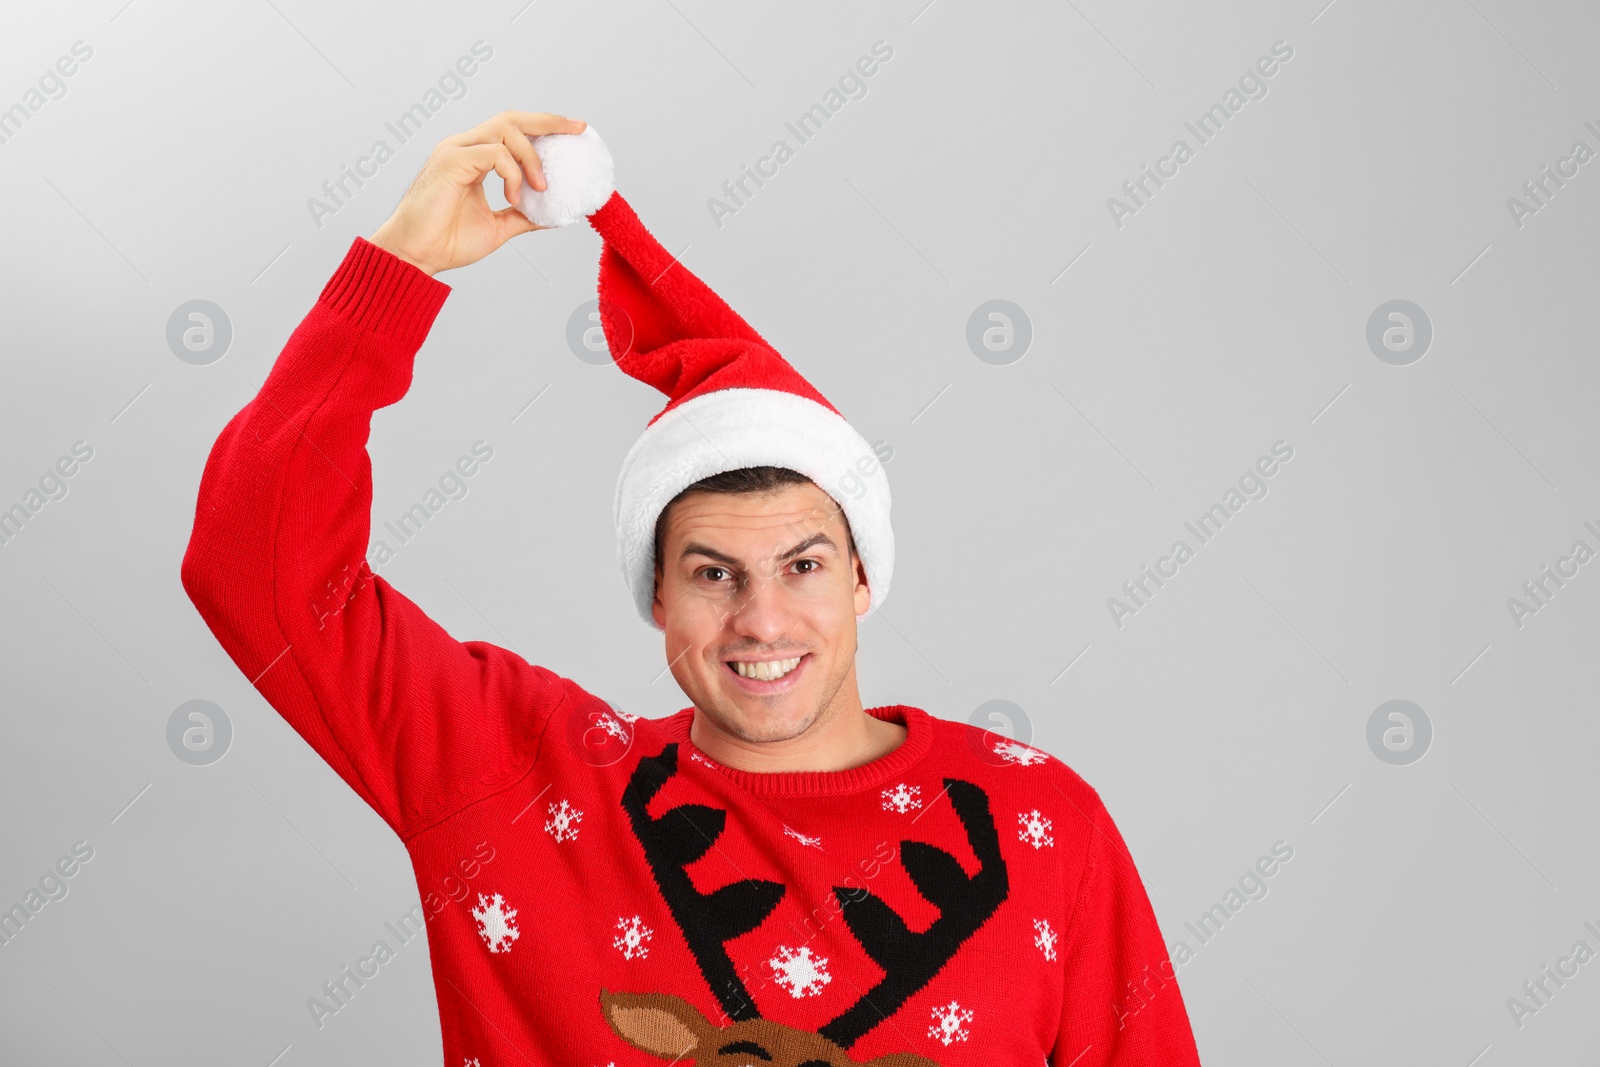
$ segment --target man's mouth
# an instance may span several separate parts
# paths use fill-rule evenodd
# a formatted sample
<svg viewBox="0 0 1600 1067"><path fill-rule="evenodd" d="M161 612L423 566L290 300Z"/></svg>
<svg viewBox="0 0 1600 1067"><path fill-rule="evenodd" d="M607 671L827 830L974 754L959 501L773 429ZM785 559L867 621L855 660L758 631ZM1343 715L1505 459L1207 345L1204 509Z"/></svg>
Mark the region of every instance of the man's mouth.
<svg viewBox="0 0 1600 1067"><path fill-rule="evenodd" d="M726 661L729 667L737 674L742 677L759 681L776 681L786 676L798 667L804 656L785 659L758 661Z"/></svg>

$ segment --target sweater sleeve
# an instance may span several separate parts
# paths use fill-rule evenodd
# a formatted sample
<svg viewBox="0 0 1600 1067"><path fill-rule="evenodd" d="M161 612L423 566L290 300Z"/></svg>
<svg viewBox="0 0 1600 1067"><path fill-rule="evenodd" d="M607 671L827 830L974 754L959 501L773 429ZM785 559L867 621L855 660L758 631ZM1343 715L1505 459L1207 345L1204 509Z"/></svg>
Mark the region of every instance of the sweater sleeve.
<svg viewBox="0 0 1600 1067"><path fill-rule="evenodd" d="M1065 974L1062 1026L1049 1064L1055 1067L1198 1067L1199 1060L1187 1013L1154 912L1126 844L1097 794L1092 794L1088 859L1062 952Z"/></svg>
<svg viewBox="0 0 1600 1067"><path fill-rule="evenodd" d="M366 565L373 483L367 445L373 411L398 401L410 386L414 358L451 288L358 236L310 311L290 337L256 396L229 421L212 448L202 474L192 534L180 569L183 586L213 634L240 670L298 733L404 839L511 782L533 762L544 727L565 694L564 679L490 643L457 641Z"/></svg>

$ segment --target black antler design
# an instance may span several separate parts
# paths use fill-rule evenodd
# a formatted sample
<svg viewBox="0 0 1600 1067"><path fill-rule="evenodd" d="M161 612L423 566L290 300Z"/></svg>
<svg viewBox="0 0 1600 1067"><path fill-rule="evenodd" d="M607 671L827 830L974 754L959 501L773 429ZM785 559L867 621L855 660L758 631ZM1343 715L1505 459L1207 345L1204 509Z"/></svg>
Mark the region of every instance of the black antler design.
<svg viewBox="0 0 1600 1067"><path fill-rule="evenodd" d="M930 981L967 939L993 914L1008 895L1008 875L986 794L977 786L961 780L945 778L947 792L981 867L970 879L954 856L934 846L913 840L900 841L900 861L917 890L942 913L925 931L915 934L889 906L869 891L833 886L847 925L871 959L887 973L847 1011L820 1029L817 1033L847 1049L871 1028L900 1008L906 1000Z"/></svg>
<svg viewBox="0 0 1600 1067"><path fill-rule="evenodd" d="M970 878L955 857L934 845L907 839L898 843L902 866L921 895L940 909L940 916L924 932L914 932L883 900L863 888L832 887L849 930L886 975L848 1009L815 1033L846 1050L930 981L1007 898L1009 887L1007 868L985 791L970 782L945 778L944 786L981 868ZM699 804L679 804L656 819L648 814L648 804L677 770L678 744L669 742L656 757L641 757L621 798L655 879L704 976L726 1013L737 1022L761 1018L727 953L725 942L754 929L770 915L785 894L784 884L760 879L743 879L706 894L696 889L684 868L706 854L725 828L726 811Z"/></svg>
<svg viewBox="0 0 1600 1067"><path fill-rule="evenodd" d="M724 946L726 942L755 928L774 910L786 891L782 883L756 879L740 880L705 895L696 889L684 868L706 854L725 827L726 811L699 804L678 805L657 818L648 815L647 804L677 770L678 744L669 742L658 756L641 758L624 791L621 801L667 905L690 946L702 973L729 1016L738 1021L760 1017Z"/></svg>

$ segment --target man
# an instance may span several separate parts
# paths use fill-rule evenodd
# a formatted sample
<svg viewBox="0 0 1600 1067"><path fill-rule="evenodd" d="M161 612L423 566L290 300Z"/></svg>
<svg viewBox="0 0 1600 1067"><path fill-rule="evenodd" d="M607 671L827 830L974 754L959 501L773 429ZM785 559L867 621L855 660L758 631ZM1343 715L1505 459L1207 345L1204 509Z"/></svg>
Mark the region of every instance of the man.
<svg viewBox="0 0 1600 1067"><path fill-rule="evenodd" d="M223 429L205 468L182 582L221 644L272 705L405 841L422 895L448 1067L681 1063L778 1067L976 1065L1172 1067L1199 1063L1183 1003L1147 896L1122 838L1095 791L1052 755L904 705L863 709L855 675L856 625L887 592L893 556L886 477L865 442L809 383L651 236L609 182L610 158L583 123L544 113L507 112L439 144L392 217L367 241L358 237L254 399ZM586 216L605 241L598 278L602 324L617 365L670 397L626 459L616 498L619 553L637 610L664 633L666 661L693 706L656 720L621 714L571 680L487 642L458 642L366 566L372 482L366 444L372 413L405 395L414 358L450 289L434 276L480 259L517 234ZM493 171L511 207L491 211L480 184Z"/></svg>

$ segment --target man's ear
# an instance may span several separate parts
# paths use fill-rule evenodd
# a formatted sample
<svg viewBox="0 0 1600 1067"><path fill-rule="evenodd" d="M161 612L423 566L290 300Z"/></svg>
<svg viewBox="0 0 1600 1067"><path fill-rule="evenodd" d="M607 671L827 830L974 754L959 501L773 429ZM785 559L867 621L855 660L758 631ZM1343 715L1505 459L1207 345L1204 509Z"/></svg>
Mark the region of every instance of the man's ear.
<svg viewBox="0 0 1600 1067"><path fill-rule="evenodd" d="M662 598L662 572L659 563L655 566L654 577L654 595L651 609L653 618L657 625L665 630L665 610Z"/></svg>
<svg viewBox="0 0 1600 1067"><path fill-rule="evenodd" d="M854 593L854 607L855 613L858 617L864 615L871 604L871 594L862 557L858 554L853 554L852 559L854 567L856 582Z"/></svg>

